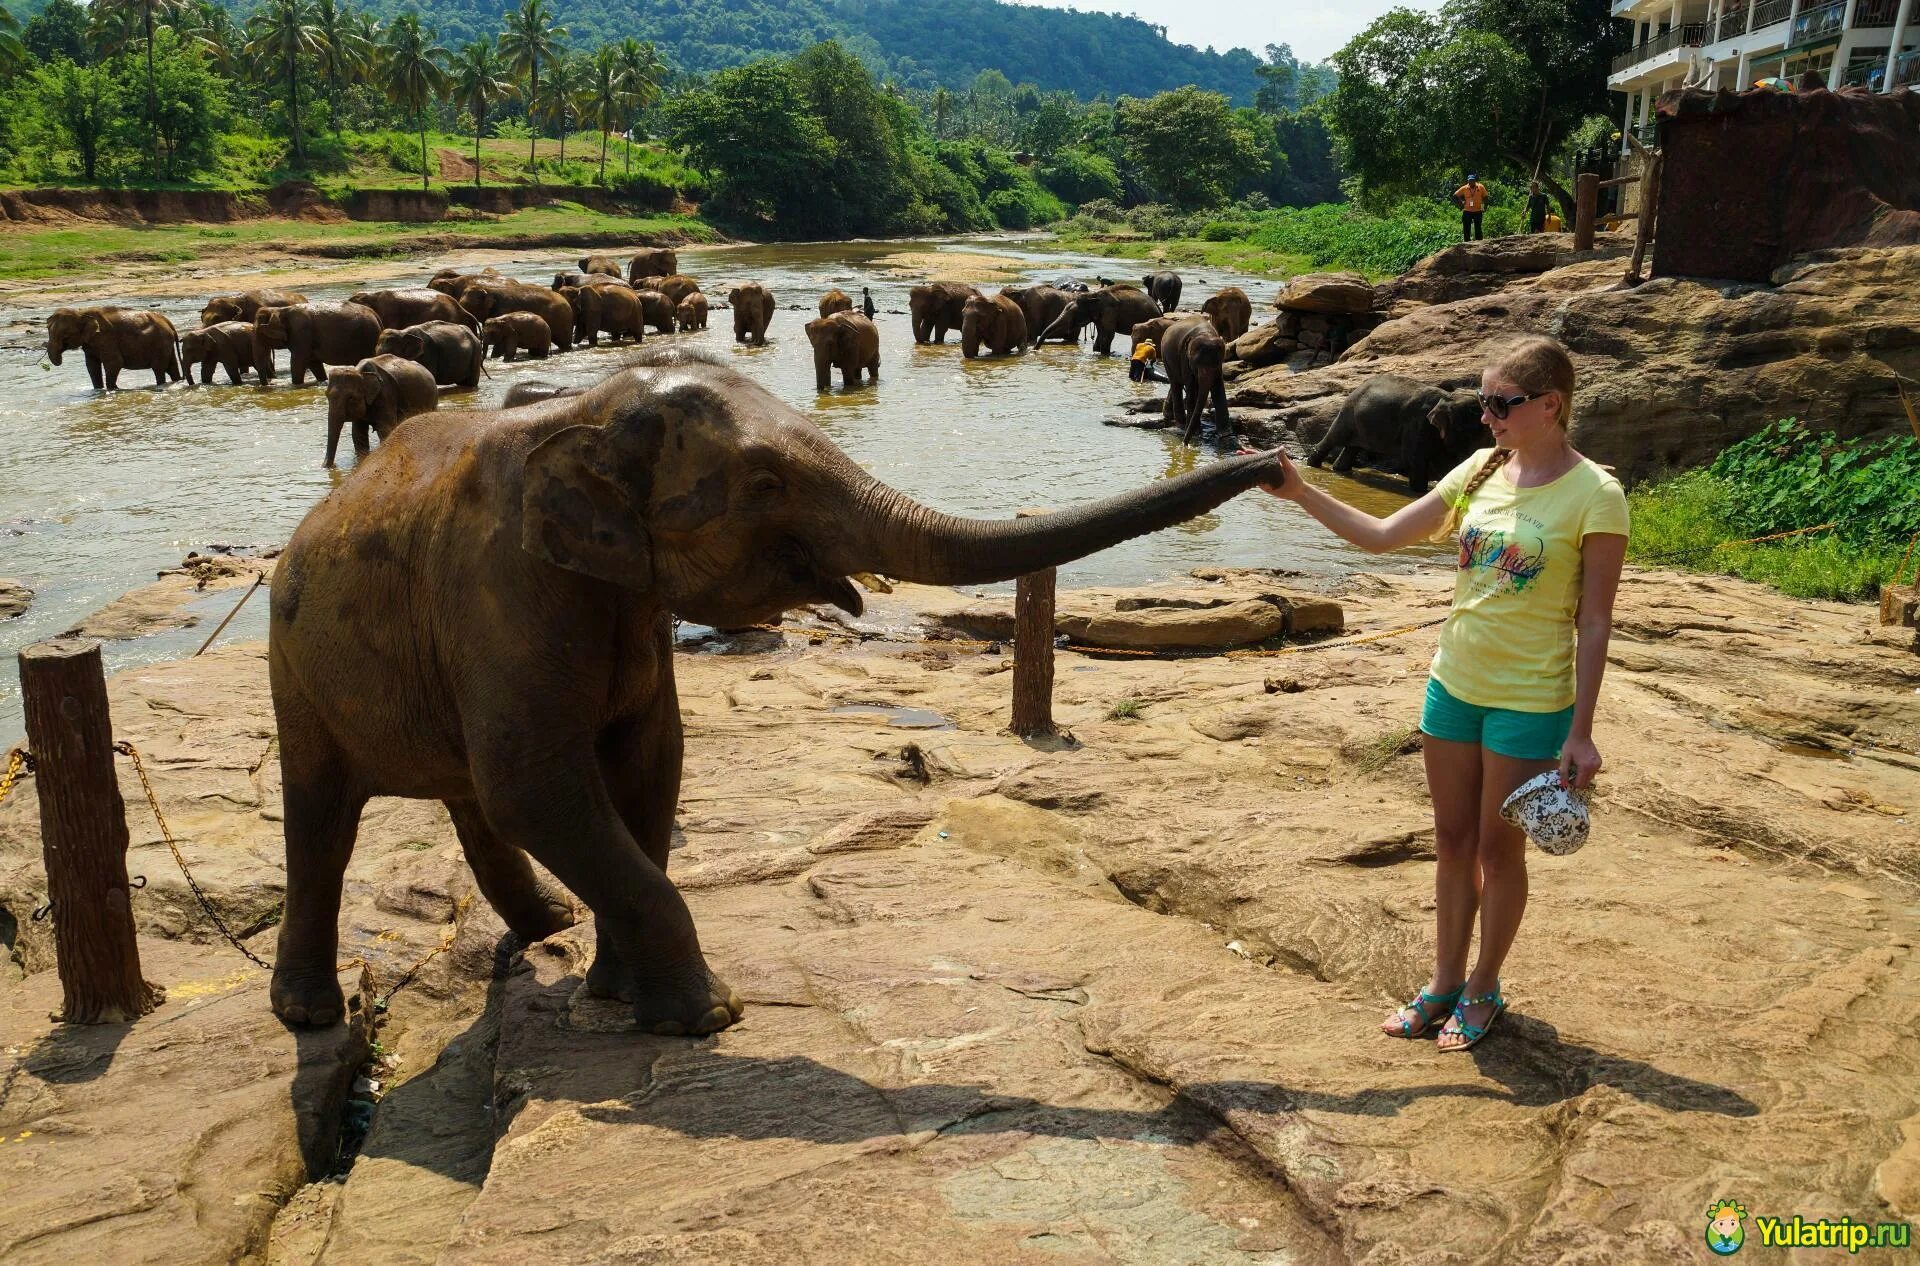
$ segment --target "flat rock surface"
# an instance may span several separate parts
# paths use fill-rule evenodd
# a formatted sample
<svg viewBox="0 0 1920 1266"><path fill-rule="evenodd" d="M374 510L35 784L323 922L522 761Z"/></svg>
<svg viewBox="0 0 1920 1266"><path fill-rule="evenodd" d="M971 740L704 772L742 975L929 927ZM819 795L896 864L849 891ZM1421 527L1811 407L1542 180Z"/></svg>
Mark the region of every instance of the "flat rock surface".
<svg viewBox="0 0 1920 1266"><path fill-rule="evenodd" d="M11 618L23 614L29 607L34 595L33 590L17 579L0 577L0 619Z"/></svg>
<svg viewBox="0 0 1920 1266"><path fill-rule="evenodd" d="M518 955L469 892L437 807L375 801L349 876L343 953L366 952L382 990L421 951L448 945L393 997L379 1039L402 1056L351 1174L295 1192L256 1180L286 1205L265 1252L272 1262L1121 1262L1126 1263L1671 1262L1699 1255L1703 1209L1723 1196L1765 1213L1879 1219L1920 1214L1920 963L1920 657L1876 640L1872 607L1798 602L1741 581L1633 570L1624 581L1596 740L1606 757L1592 843L1571 858L1531 857L1533 901L1504 980L1514 1008L1470 1055L1380 1036L1377 1021L1425 978L1432 937L1432 826L1413 730L1435 630L1324 650L1183 659L1057 657L1054 714L1073 739L1027 743L1006 734L1010 656L981 647L859 640L845 625L727 639L675 657L688 751L671 871L689 895L710 961L748 1003L742 1023L706 1041L651 1038L580 987L593 929L586 922ZM276 891L279 803L259 647L241 646L115 678L116 724L156 758L156 786L214 900L247 910ZM1333 590L1350 635L1404 628L1445 612L1446 576L1353 576ZM132 811L142 927L173 938L204 937ZM22 910L37 857L31 786L0 810L0 905ZM901 585L859 624L901 638L936 592ZM142 1122L180 1112L185 1101L164 1084L126 1091ZM45 985L43 953L25 982L0 983L0 998ZM122 1217L104 1181L91 1227Z"/></svg>

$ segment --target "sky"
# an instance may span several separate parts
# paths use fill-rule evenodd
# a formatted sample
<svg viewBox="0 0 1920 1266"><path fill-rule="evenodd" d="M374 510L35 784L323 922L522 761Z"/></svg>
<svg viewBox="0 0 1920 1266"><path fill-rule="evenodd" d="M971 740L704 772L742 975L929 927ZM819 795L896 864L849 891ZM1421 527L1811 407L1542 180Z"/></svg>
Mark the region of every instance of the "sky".
<svg viewBox="0 0 1920 1266"><path fill-rule="evenodd" d="M1019 3L1101 12L1131 13L1145 21L1165 26L1172 41L1204 48L1210 44L1220 53L1238 45L1260 54L1267 43L1288 43L1302 61L1323 61L1374 20L1396 6L1431 11L1439 9L1442 0L1014 0Z"/></svg>

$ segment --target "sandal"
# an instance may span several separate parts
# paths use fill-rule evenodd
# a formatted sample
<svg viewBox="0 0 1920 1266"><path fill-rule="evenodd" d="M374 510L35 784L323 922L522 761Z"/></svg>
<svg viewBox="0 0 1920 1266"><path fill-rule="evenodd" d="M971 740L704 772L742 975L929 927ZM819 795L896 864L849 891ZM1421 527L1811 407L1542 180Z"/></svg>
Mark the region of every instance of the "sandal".
<svg viewBox="0 0 1920 1266"><path fill-rule="evenodd" d="M1462 996L1456 1004L1448 1022L1451 1028L1443 1028L1442 1034L1451 1031L1466 1039L1463 1044L1441 1048L1446 1054L1469 1050L1487 1035L1498 1016L1508 1006L1496 980L1495 989L1490 993L1477 997ZM1489 1003L1493 1005L1484 1025L1473 1025L1464 1019L1464 1008Z"/></svg>
<svg viewBox="0 0 1920 1266"><path fill-rule="evenodd" d="M1406 1015L1400 1014L1397 1018L1402 1030L1398 1037L1411 1038L1430 1036L1433 1032L1435 1023L1444 1015L1449 1015L1455 1007L1465 986L1444 994L1432 994L1423 987L1416 998L1401 1006L1398 1012L1412 1011L1421 1020L1421 1030L1416 1033ZM1428 1007L1435 1008L1430 1014Z"/></svg>

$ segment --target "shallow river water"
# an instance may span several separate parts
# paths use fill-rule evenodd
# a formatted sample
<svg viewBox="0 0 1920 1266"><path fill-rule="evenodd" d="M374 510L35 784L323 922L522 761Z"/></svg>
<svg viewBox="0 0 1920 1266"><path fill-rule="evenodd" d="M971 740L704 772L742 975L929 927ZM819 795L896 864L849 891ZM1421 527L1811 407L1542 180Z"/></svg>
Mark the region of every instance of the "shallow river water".
<svg viewBox="0 0 1920 1266"><path fill-rule="evenodd" d="M908 290L918 279L883 261L906 250L1014 256L1030 280L1130 276L1137 264L1035 251L1020 241L969 239L936 243L861 243L682 250L681 267L717 298L734 282L756 278L772 289L779 305L764 348L735 347L729 312L714 312L708 331L661 337L708 347L814 418L850 455L888 482L943 511L1003 517L1024 506L1063 507L1187 470L1217 455L1209 448L1186 448L1171 433L1104 426L1131 399L1151 394L1127 381L1124 358L1061 345L1003 360L964 361L954 333L943 346L915 346L906 312ZM323 469L324 389L289 387L283 352L275 385L152 388L149 372L127 371L116 394L92 391L77 355L53 369L18 344L43 341L46 306L0 311L12 347L0 352L0 576L17 576L37 592L26 616L0 623L0 746L22 733L13 651L72 626L89 612L212 544L273 545L284 542L309 507L352 469L350 446L337 471ZM1414 551L1394 560L1366 559L1282 503L1255 492L1199 519L1062 567L1062 585L1146 583L1204 565L1275 566L1314 572L1418 564L1432 551ZM882 368L878 386L816 394L804 326L824 290L836 285L854 296L869 285L881 310ZM490 405L515 381L587 382L618 365L627 352L604 344L541 362L495 363L476 392L448 391L443 407ZM203 599L201 627L106 645L108 671L191 653L241 592L225 589ZM179 296L126 301L165 312L182 331L194 327L205 294L269 282L241 277L184 284ZM1253 297L1256 315L1269 310L1275 282L1202 269L1186 274L1185 306L1193 307L1223 284L1240 284ZM503 271L544 285L579 252L538 251L495 263ZM396 263L392 281L299 286L312 298L335 298L372 285L423 284L438 262ZM1321 481L1380 514L1403 498L1327 473ZM222 640L264 636L267 603L255 598Z"/></svg>

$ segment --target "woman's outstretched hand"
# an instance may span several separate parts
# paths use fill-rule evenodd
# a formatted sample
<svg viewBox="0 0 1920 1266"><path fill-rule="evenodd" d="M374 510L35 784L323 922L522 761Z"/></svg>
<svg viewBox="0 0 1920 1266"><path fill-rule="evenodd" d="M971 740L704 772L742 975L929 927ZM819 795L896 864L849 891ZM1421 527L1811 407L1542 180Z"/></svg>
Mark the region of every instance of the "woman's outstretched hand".
<svg viewBox="0 0 1920 1266"><path fill-rule="evenodd" d="M1284 450L1276 448L1273 454L1278 458L1280 469L1277 475L1262 480L1260 485L1263 490L1276 497L1285 500L1297 500L1300 492L1305 486L1304 481ZM1243 453L1250 451L1243 449Z"/></svg>

